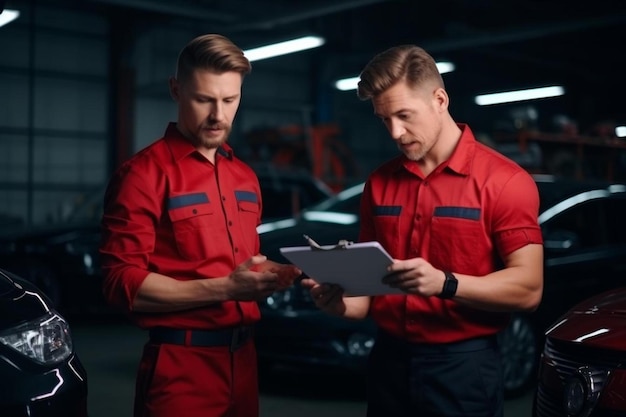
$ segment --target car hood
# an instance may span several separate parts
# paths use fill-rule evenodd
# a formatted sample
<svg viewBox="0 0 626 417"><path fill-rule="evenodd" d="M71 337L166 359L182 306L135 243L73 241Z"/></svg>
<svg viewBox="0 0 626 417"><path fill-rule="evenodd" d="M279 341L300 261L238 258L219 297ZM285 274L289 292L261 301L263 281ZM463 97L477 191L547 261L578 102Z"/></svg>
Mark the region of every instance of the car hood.
<svg viewBox="0 0 626 417"><path fill-rule="evenodd" d="M51 302L39 290L30 283L4 270L0 270L0 331L40 317L51 310Z"/></svg>
<svg viewBox="0 0 626 417"><path fill-rule="evenodd" d="M623 350L623 342L626 338L626 288L613 290L588 299L580 303L571 309L550 329L545 334L550 338L579 343L588 346L597 348Z"/></svg>

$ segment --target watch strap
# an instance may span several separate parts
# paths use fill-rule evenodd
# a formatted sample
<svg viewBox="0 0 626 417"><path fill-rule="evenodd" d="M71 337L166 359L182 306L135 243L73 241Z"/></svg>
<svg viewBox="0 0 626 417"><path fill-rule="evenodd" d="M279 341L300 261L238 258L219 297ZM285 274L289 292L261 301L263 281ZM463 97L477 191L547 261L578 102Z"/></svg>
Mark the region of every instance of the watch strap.
<svg viewBox="0 0 626 417"><path fill-rule="evenodd" d="M452 273L448 271L444 271L445 277L442 292L437 297L444 299L449 299L455 296L457 289L458 285L458 281L456 277Z"/></svg>

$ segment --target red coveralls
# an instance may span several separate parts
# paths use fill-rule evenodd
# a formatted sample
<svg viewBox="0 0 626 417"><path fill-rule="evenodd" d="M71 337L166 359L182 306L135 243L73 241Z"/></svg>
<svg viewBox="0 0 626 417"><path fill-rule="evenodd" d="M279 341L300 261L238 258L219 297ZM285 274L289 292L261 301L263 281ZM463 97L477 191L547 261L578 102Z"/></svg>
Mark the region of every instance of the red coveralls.
<svg viewBox="0 0 626 417"><path fill-rule="evenodd" d="M225 144L217 151L215 166L207 160L170 123L163 137L131 158L112 176L105 198L101 252L104 277L103 291L109 303L127 311L134 322L143 329L164 328L183 331L181 344L148 342L145 346L138 373L135 397L135 417L201 417L217 416L258 417L258 386L255 348L251 337L233 352L226 342L220 346L193 346L196 332L211 330L210 334L232 328L251 325L261 317L256 302L229 301L201 308L170 313L142 313L132 311L133 301L141 284L149 272L156 272L179 280L206 279L228 275L241 263L259 252L259 239L255 227L260 223L261 195L258 180L253 170L234 156L231 148Z"/></svg>

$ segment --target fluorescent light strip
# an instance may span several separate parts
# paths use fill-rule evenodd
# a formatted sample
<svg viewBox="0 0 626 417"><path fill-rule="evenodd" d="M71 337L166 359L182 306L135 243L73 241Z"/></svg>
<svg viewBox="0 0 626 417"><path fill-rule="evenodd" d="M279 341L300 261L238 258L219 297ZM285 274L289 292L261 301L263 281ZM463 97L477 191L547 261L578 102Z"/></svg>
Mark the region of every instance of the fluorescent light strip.
<svg viewBox="0 0 626 417"><path fill-rule="evenodd" d="M325 42L324 38L313 36L306 36L304 37L282 42L256 48L245 50L244 54L251 62L301 51L318 47L324 44Z"/></svg>
<svg viewBox="0 0 626 417"><path fill-rule="evenodd" d="M351 77L339 80L335 82L335 87L339 90L343 91L347 91L356 89L361 77L357 76L355 77ZM440 74L448 73L454 71L455 67L453 63L449 62L437 62L436 64Z"/></svg>
<svg viewBox="0 0 626 417"><path fill-rule="evenodd" d="M615 130L615 132L616 136L621 138L626 137L626 126L617 126Z"/></svg>
<svg viewBox="0 0 626 417"><path fill-rule="evenodd" d="M20 13L18 10L5 9L4 11L0 12L0 27L5 25L11 22L19 17Z"/></svg>
<svg viewBox="0 0 626 417"><path fill-rule="evenodd" d="M537 99L560 96L565 93L564 88L560 86L551 86L549 87L545 87L522 90L479 95L475 97L475 103L482 106L505 103Z"/></svg>

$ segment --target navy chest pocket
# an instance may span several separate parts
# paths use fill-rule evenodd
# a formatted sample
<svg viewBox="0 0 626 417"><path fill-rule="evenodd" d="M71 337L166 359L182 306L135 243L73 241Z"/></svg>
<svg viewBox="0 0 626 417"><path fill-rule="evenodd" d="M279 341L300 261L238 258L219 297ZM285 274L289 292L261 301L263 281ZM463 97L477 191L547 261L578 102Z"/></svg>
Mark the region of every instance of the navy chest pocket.
<svg viewBox="0 0 626 417"><path fill-rule="evenodd" d="M398 250L399 238L399 221L402 210L402 206L381 205L373 206L373 218L376 235L377 240L390 252L394 253Z"/></svg>
<svg viewBox="0 0 626 417"><path fill-rule="evenodd" d="M479 208L464 207L454 206L441 206L435 208L434 213L434 217L443 217L464 219L473 220L480 220L480 212L481 212Z"/></svg>
<svg viewBox="0 0 626 417"><path fill-rule="evenodd" d="M476 260L488 255L485 250L491 245L485 244L486 235L481 221L481 208L450 206L443 206L435 208L431 222L431 233L429 255L429 261L436 267L455 271L460 273L479 274L480 265L485 263Z"/></svg>
<svg viewBox="0 0 626 417"><path fill-rule="evenodd" d="M258 213L259 209L259 204L258 197L256 193L251 191L237 190L235 192L235 197L237 202L238 210L240 211L247 212Z"/></svg>
<svg viewBox="0 0 626 417"><path fill-rule="evenodd" d="M168 214L172 225L173 233L179 253L184 258L190 260L204 260L211 254L214 239L211 239L211 233L208 232L214 225L213 208L206 193L193 193L169 197L167 201Z"/></svg>
<svg viewBox="0 0 626 417"><path fill-rule="evenodd" d="M251 254L255 254L258 250L258 235L256 232L256 228L260 220L260 204L259 197L256 192L245 190L235 190L235 198L237 202L238 215L242 242L244 242L247 251Z"/></svg>

